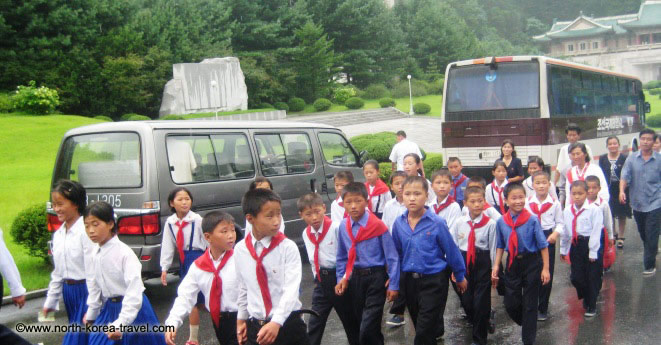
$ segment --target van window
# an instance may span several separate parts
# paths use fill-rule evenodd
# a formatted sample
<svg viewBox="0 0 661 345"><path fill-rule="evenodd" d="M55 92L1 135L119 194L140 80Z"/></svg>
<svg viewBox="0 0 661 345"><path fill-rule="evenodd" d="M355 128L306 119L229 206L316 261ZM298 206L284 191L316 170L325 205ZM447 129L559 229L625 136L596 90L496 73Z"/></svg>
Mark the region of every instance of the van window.
<svg viewBox="0 0 661 345"><path fill-rule="evenodd" d="M262 168L262 172L264 176L269 176L289 174L306 173L313 171L315 166L311 144L308 135L303 133L293 133L291 134L259 134L255 135L255 139Z"/></svg>
<svg viewBox="0 0 661 345"><path fill-rule="evenodd" d="M325 160L330 164L344 166L356 166L357 159L354 152L345 138L341 135L337 133L322 132L318 134L319 140L321 144L322 152Z"/></svg>
<svg viewBox="0 0 661 345"><path fill-rule="evenodd" d="M95 134L80 135L67 138L62 147L55 180L66 179L76 180L87 188L117 188L140 187L142 183L141 174L141 153L139 136L135 133L93 133Z"/></svg>
<svg viewBox="0 0 661 345"><path fill-rule="evenodd" d="M254 165L246 136L242 134L222 134L220 135L202 135L168 136L166 141L169 165L172 179L176 184L227 180L250 177L254 176Z"/></svg>

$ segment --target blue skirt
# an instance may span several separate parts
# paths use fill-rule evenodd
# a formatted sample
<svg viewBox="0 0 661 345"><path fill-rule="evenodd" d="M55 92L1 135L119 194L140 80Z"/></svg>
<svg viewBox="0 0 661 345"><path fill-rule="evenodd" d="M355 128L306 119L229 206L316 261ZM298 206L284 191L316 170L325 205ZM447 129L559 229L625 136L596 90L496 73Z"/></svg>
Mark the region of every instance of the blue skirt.
<svg viewBox="0 0 661 345"><path fill-rule="evenodd" d="M126 333L122 334L122 339L118 341L113 341L109 339L105 333L91 333L89 337L89 345L133 345L165 345L164 333ZM147 297L143 294L142 306L134 321L131 325L150 325L149 328L160 324ZM116 320L121 310L122 302L115 302L107 300L95 322L98 325L106 325L111 323Z"/></svg>
<svg viewBox="0 0 661 345"><path fill-rule="evenodd" d="M82 319L87 310L87 303L88 291L85 283L68 285L70 284L63 283L62 293L64 302L68 317L69 324L82 324ZM84 332L67 332L64 337L62 344L72 345L79 344L88 344L88 334Z"/></svg>
<svg viewBox="0 0 661 345"><path fill-rule="evenodd" d="M182 281L187 273L190 267L196 259L203 255L205 251L199 250L191 250L187 251L184 251L185 257L184 262L180 269L180 277ZM205 303L204 295L199 291L197 298L197 303L195 304L200 304L204 305Z"/></svg>

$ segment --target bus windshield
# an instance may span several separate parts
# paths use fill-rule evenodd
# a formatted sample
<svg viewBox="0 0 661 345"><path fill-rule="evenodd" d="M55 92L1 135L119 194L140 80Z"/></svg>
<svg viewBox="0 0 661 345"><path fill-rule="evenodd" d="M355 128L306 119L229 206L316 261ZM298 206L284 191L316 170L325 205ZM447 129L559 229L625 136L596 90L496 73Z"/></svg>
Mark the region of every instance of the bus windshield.
<svg viewBox="0 0 661 345"><path fill-rule="evenodd" d="M451 68L449 72L446 95L446 112L462 112L539 108L539 64L535 61L529 62L507 62L498 64L495 70L489 65L475 65L455 67Z"/></svg>

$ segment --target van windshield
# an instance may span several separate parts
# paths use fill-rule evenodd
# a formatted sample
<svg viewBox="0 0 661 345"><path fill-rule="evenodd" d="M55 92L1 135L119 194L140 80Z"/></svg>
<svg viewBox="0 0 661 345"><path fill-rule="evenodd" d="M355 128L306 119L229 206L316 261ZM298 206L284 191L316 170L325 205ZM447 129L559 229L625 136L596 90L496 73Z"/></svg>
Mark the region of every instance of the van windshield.
<svg viewBox="0 0 661 345"><path fill-rule="evenodd" d="M142 183L140 141L137 133L96 133L94 134L80 135L67 138L63 146L57 164L54 182L64 178L78 181L86 188L117 188L140 187Z"/></svg>

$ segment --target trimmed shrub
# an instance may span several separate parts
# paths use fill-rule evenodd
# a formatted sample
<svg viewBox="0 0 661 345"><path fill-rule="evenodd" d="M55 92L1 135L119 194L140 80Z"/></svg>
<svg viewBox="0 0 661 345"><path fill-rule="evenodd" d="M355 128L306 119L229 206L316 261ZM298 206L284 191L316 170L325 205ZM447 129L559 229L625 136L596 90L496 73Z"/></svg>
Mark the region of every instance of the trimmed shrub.
<svg viewBox="0 0 661 345"><path fill-rule="evenodd" d="M129 119L133 116L138 115L140 114L132 113L128 113L120 116L120 121L129 121Z"/></svg>
<svg viewBox="0 0 661 345"><path fill-rule="evenodd" d="M643 89L648 89L648 90L657 88L661 88L661 80L655 80L644 84L643 87Z"/></svg>
<svg viewBox="0 0 661 345"><path fill-rule="evenodd" d="M345 104L347 108L352 109L359 109L363 107L364 106L364 102L361 98L355 97L353 97L346 100Z"/></svg>
<svg viewBox="0 0 661 345"><path fill-rule="evenodd" d="M12 101L14 108L33 114L41 115L46 114L53 113L58 105L60 104L58 93L55 89L51 89L44 86L36 87L36 81L31 80L27 86L18 86L16 92L12 97Z"/></svg>
<svg viewBox="0 0 661 345"><path fill-rule="evenodd" d="M130 117L129 117L128 121L145 121L150 120L152 119L147 116L141 115L134 115Z"/></svg>
<svg viewBox="0 0 661 345"><path fill-rule="evenodd" d="M348 99L356 96L357 94L357 88L356 88L352 86L345 86L343 87L339 87L333 90L333 97L334 101L338 104L345 104L345 103Z"/></svg>
<svg viewBox="0 0 661 345"><path fill-rule="evenodd" d="M159 119L163 120L184 120L186 119L182 116L180 115L170 114L165 116Z"/></svg>
<svg viewBox="0 0 661 345"><path fill-rule="evenodd" d="M23 210L17 215L12 224L10 232L15 242L25 247L28 251L29 255L47 260L48 258L48 242L51 238L51 234L47 231L47 218L45 202L41 203L35 204Z"/></svg>
<svg viewBox="0 0 661 345"><path fill-rule="evenodd" d="M384 181L384 182L390 186L390 178L392 174L392 166L390 162L381 162L383 163L379 163L379 178Z"/></svg>
<svg viewBox="0 0 661 345"><path fill-rule="evenodd" d="M259 106L259 108L264 109L271 109L275 107L272 104L268 103L264 102L266 103L261 103Z"/></svg>
<svg viewBox="0 0 661 345"><path fill-rule="evenodd" d="M661 128L661 113L659 113L654 115L646 117L646 125L650 127Z"/></svg>
<svg viewBox="0 0 661 345"><path fill-rule="evenodd" d="M379 162L389 162L389 156L392 149L396 142L396 134L392 132L382 132L374 134L367 134L356 136L350 139L351 144L356 148L358 152L365 150L368 152L368 159L373 159Z"/></svg>
<svg viewBox="0 0 661 345"><path fill-rule="evenodd" d="M652 88L654 89L649 89L649 94L652 95L661 95L661 88Z"/></svg>
<svg viewBox="0 0 661 345"><path fill-rule="evenodd" d="M382 109L383 108L390 107L394 107L396 104L395 100L391 98L383 98L379 100L379 103Z"/></svg>
<svg viewBox="0 0 661 345"><path fill-rule="evenodd" d="M426 96L429 92L429 87L428 83L422 80L412 79L411 82L411 89L413 97ZM409 91L408 80L403 80L396 85L393 91L393 98L402 98L409 97Z"/></svg>
<svg viewBox="0 0 661 345"><path fill-rule="evenodd" d="M12 112L14 108L12 99L10 95L5 93L0 93L0 113L7 113Z"/></svg>
<svg viewBox="0 0 661 345"><path fill-rule="evenodd" d="M386 97L390 97L390 92L386 87L385 85L381 84L373 84L366 87L364 91L362 97L366 99L378 99Z"/></svg>
<svg viewBox="0 0 661 345"><path fill-rule="evenodd" d="M280 110L289 111L289 107L287 103L283 102L276 102L274 105L275 109Z"/></svg>
<svg viewBox="0 0 661 345"><path fill-rule="evenodd" d="M294 97L288 101L289 110L293 112L297 112L301 111L305 109L305 102L302 98Z"/></svg>
<svg viewBox="0 0 661 345"><path fill-rule="evenodd" d="M443 166L443 155L439 153L429 153L424 161L424 167L425 175L428 178L437 170L441 169Z"/></svg>
<svg viewBox="0 0 661 345"><path fill-rule="evenodd" d="M431 106L425 103L417 103L413 105L414 113L417 114L426 114L430 112L431 110Z"/></svg>
<svg viewBox="0 0 661 345"><path fill-rule="evenodd" d="M108 122L113 122L113 119L107 116L101 115L100 115L92 117L95 119L102 120Z"/></svg>
<svg viewBox="0 0 661 345"><path fill-rule="evenodd" d="M331 101L325 98L318 98L313 104L314 109L319 112L329 110L332 105Z"/></svg>

